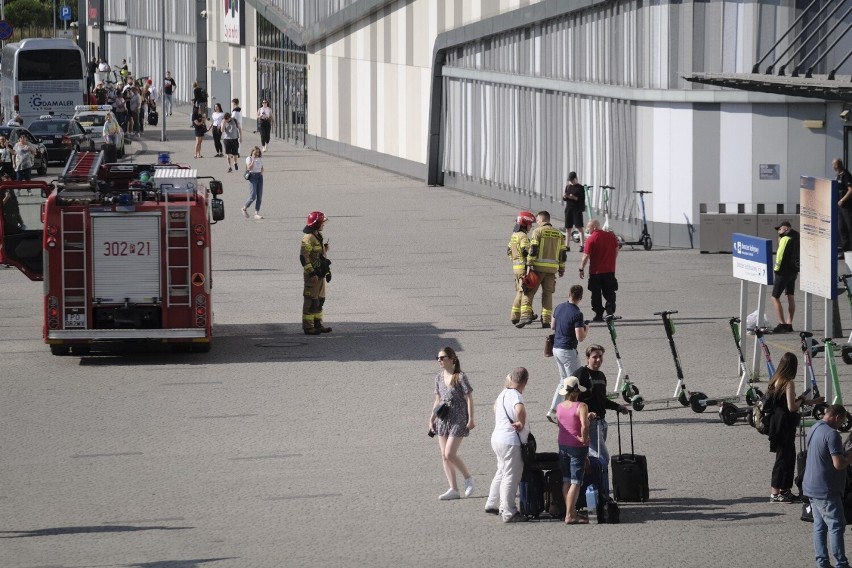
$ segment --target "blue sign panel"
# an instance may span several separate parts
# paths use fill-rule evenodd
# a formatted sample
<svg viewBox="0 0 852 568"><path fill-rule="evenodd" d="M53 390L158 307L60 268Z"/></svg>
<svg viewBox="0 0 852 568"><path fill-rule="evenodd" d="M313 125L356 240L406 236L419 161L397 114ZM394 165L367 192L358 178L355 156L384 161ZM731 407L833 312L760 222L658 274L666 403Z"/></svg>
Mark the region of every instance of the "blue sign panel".
<svg viewBox="0 0 852 568"><path fill-rule="evenodd" d="M64 5L59 8L59 16L60 20L67 21L72 21L72 7Z"/></svg>
<svg viewBox="0 0 852 568"><path fill-rule="evenodd" d="M733 276L740 279L760 284L769 285L773 284L772 246L770 240L734 232L732 239L733 243L732 249L733 261Z"/></svg>
<svg viewBox="0 0 852 568"><path fill-rule="evenodd" d="M0 40L7 40L13 37L14 31L12 24L6 20L0 20Z"/></svg>

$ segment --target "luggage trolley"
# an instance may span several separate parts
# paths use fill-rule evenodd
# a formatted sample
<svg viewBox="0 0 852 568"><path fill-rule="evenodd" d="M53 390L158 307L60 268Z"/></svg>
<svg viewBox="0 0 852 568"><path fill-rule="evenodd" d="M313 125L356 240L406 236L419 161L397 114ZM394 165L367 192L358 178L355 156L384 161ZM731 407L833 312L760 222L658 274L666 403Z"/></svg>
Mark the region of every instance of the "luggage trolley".
<svg viewBox="0 0 852 568"><path fill-rule="evenodd" d="M643 410L648 404L660 404L664 407L656 410L662 410L670 407L676 402L685 407L692 407L695 412L702 412L706 407L696 410L696 407L691 405L691 400L697 397L702 399L707 397L704 393L698 392L691 392L686 389L684 382L684 377L677 349L673 338L674 332L674 324L670 316L677 313L677 310L669 310L665 311L657 312L653 314L661 316L669 343L675 365L677 376L676 388L672 397L663 399L647 400L640 396L634 396L631 401L631 405L634 410L639 411Z"/></svg>

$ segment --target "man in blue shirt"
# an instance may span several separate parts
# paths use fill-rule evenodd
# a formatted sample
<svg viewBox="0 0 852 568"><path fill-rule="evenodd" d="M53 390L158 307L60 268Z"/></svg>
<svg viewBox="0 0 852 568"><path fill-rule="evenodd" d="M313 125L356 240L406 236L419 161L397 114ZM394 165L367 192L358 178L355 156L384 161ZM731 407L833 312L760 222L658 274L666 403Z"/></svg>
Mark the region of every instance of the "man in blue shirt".
<svg viewBox="0 0 852 568"><path fill-rule="evenodd" d="M587 326L578 305L583 296L583 287L579 285L573 285L569 291L568 301L557 306L553 313L550 325L554 332L553 355L556 362L560 378L552 400L551 406L546 416L549 421L556 423L556 406L565 398L558 393L563 380L574 373L581 365L577 351L578 343L586 338Z"/></svg>
<svg viewBox="0 0 852 568"><path fill-rule="evenodd" d="M845 488L847 467L852 463L852 450L844 450L837 428L846 420L847 412L843 405L836 404L828 407L823 418L812 427L807 439L807 449L808 453L803 482L803 492L810 500L814 520L813 529L813 540L817 567L830 567L829 550L835 561L835 567L848 568L849 564L845 552L844 534L846 523L842 502L842 495Z"/></svg>

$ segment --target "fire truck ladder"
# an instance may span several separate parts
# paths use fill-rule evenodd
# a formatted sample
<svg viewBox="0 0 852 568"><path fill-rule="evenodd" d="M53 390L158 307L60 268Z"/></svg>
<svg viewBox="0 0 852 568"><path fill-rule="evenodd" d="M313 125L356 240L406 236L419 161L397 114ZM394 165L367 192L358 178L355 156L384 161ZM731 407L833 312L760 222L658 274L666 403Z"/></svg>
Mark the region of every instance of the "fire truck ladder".
<svg viewBox="0 0 852 568"><path fill-rule="evenodd" d="M73 151L69 158L63 171L58 178L59 182L66 189L91 189L97 187L96 182L97 174L104 157L102 152Z"/></svg>
<svg viewBox="0 0 852 568"><path fill-rule="evenodd" d="M166 257L167 291L166 300L167 306L191 306L190 287L190 266L192 238L190 232L190 205L187 201L179 205L170 203L167 198L165 202L166 226Z"/></svg>
<svg viewBox="0 0 852 568"><path fill-rule="evenodd" d="M88 280L87 275L87 262L86 243L87 239L86 222L86 210L69 210L63 209L61 213L62 263L61 267L63 298L62 306L65 314L69 308L75 308L80 311L84 322L88 322L87 297Z"/></svg>

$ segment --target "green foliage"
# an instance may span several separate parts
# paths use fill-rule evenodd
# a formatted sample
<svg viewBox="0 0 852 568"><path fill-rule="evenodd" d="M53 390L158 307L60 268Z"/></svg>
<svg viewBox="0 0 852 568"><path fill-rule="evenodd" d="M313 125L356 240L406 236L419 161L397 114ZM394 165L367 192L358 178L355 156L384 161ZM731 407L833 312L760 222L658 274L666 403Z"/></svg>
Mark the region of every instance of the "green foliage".
<svg viewBox="0 0 852 568"><path fill-rule="evenodd" d="M52 8L52 2L46 2L38 0L12 0L6 4L5 11L5 17L15 28L38 26L36 27L52 26L53 17Z"/></svg>

